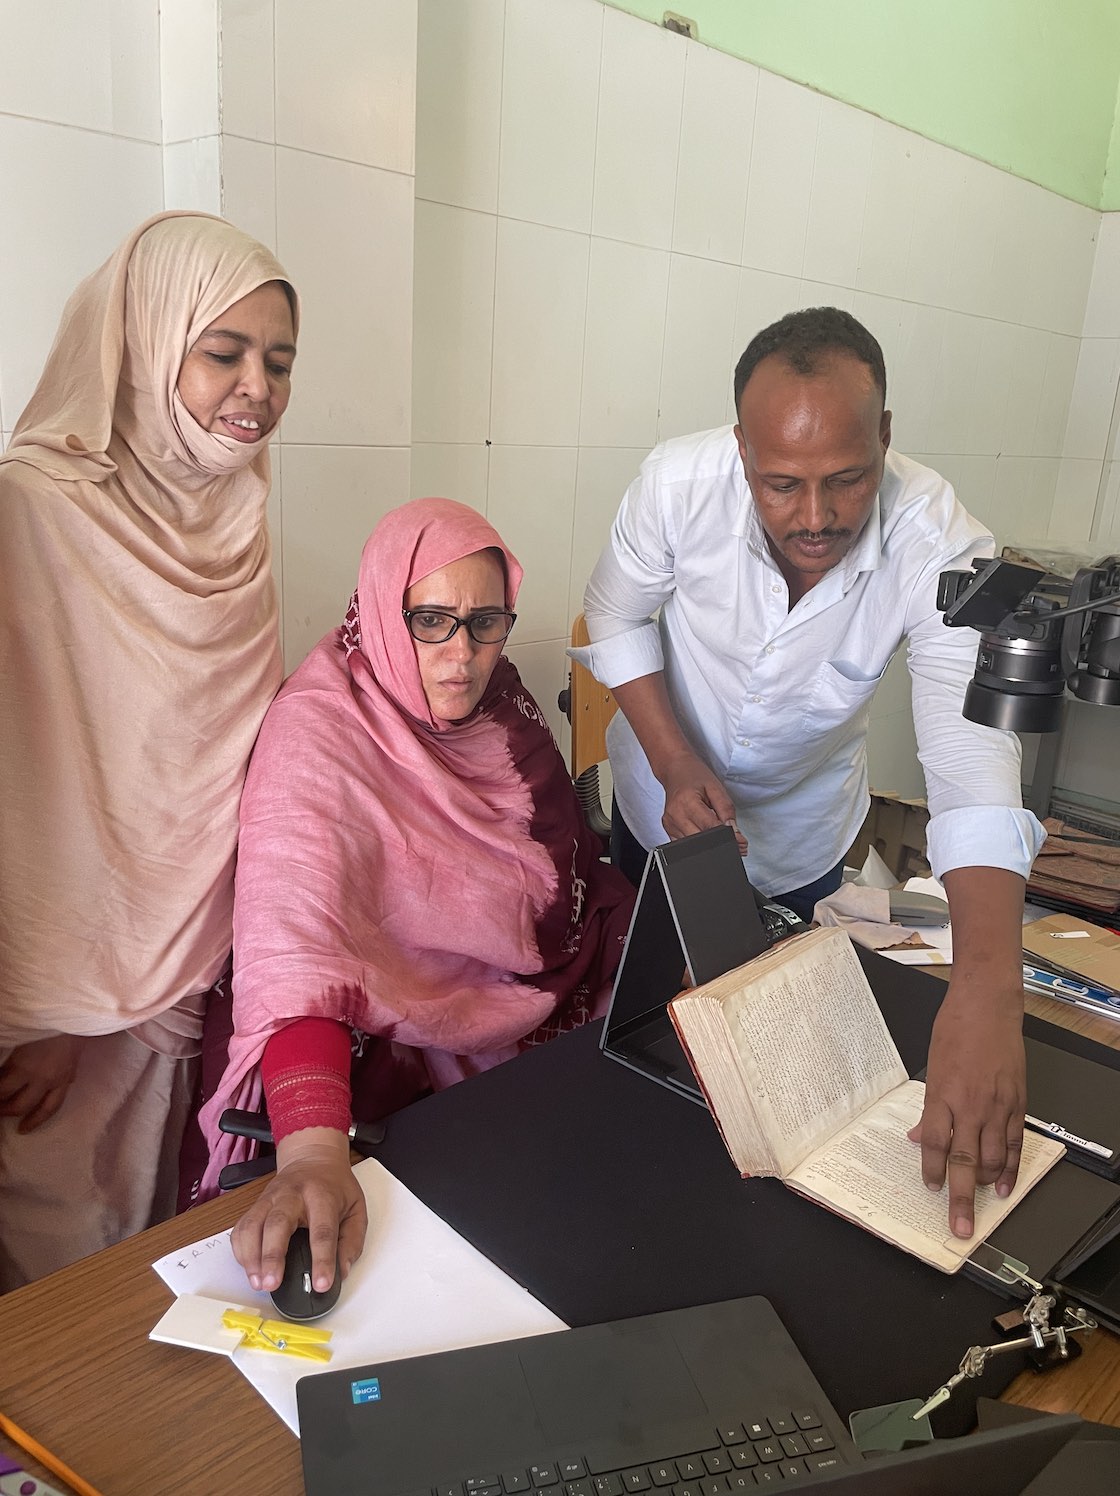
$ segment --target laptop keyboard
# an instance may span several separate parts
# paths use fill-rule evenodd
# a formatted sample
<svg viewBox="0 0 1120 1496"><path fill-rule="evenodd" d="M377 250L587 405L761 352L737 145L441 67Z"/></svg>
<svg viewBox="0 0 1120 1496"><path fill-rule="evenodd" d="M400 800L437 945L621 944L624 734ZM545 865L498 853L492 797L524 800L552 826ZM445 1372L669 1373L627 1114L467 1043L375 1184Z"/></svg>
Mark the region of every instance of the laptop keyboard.
<svg viewBox="0 0 1120 1496"><path fill-rule="evenodd" d="M685 1455L619 1468L604 1467L601 1461L582 1456L510 1470L477 1473L408 1496L646 1496L736 1496L790 1482L807 1481L817 1474L849 1467L814 1408L773 1411L745 1422L725 1425L713 1431L711 1442Z"/></svg>

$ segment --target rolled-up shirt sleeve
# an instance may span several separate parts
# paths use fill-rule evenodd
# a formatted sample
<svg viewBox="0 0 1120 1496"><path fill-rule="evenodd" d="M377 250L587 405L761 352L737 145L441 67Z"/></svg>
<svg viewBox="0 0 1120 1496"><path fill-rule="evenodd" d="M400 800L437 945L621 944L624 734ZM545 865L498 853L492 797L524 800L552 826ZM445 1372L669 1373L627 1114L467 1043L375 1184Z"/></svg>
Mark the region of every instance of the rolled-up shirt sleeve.
<svg viewBox="0 0 1120 1496"><path fill-rule="evenodd" d="M1039 821L1021 805L1021 747L1016 734L970 722L962 714L965 691L974 671L979 635L969 628L947 628L936 606L937 576L943 568L967 568L974 557L992 555L992 543L988 540L972 543L965 551L937 556L921 571L912 594L907 629L915 733L926 782L930 819L927 835L927 855L935 877L962 866L1002 867L1026 878L1046 835Z"/></svg>
<svg viewBox="0 0 1120 1496"><path fill-rule="evenodd" d="M664 669L664 658L659 630L653 616L675 589L674 564L675 538L672 532L670 506L660 502L652 474L656 466L656 453L649 457L624 497L605 548L594 569L585 592L583 609L592 645L567 651L609 689Z"/></svg>

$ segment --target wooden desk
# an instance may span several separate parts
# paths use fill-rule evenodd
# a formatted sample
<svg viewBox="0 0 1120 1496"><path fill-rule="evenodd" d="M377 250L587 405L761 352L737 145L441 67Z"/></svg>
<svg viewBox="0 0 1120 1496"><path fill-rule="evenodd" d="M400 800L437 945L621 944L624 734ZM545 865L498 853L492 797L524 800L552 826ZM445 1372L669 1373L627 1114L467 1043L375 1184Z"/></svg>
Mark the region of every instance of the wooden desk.
<svg viewBox="0 0 1120 1496"><path fill-rule="evenodd" d="M0 1409L106 1496L297 1496L303 1493L298 1441L227 1359L148 1341L147 1335L173 1298L150 1264L168 1252L232 1225L262 1185L252 1185L174 1219L0 1299ZM0 1436L0 1447L51 1484L62 1484Z"/></svg>
<svg viewBox="0 0 1120 1496"><path fill-rule="evenodd" d="M231 1225L261 1186L253 1185L158 1227L0 1300L0 1408L108 1496L252 1496L302 1496L298 1442L227 1360L150 1342L146 1336L172 1298L149 1264L169 1251ZM1076 1411L1094 1420L1120 1426L1120 1339L1098 1330L1076 1363L1044 1377L1025 1372L1007 1389L1006 1400L1051 1411ZM1120 1049L1120 1027L1043 998L1028 997L1029 1010L1050 1021L1066 1022L1095 1039ZM45 1480L52 1478L0 1438L0 1446Z"/></svg>

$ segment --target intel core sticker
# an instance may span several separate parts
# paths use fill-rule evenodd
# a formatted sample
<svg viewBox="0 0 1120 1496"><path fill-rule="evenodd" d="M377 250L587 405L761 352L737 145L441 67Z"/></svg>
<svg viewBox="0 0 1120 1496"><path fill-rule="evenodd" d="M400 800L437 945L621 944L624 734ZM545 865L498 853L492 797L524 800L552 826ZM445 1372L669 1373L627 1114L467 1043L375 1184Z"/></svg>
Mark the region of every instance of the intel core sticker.
<svg viewBox="0 0 1120 1496"><path fill-rule="evenodd" d="M355 1405L359 1405L380 1400L381 1395L379 1378L370 1378L351 1383L352 1400Z"/></svg>

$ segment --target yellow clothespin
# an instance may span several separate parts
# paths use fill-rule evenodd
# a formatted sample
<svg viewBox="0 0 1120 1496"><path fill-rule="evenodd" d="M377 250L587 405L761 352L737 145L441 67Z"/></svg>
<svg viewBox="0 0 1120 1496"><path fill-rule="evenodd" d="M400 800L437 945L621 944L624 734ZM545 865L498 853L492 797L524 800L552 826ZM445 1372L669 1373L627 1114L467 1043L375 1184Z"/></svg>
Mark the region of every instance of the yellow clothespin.
<svg viewBox="0 0 1120 1496"><path fill-rule="evenodd" d="M242 1345L249 1347L321 1362L329 1362L332 1353L325 1345L332 1337L332 1331L315 1329L287 1322L266 1319L246 1310L226 1309L222 1317L222 1323L225 1328L242 1332Z"/></svg>

